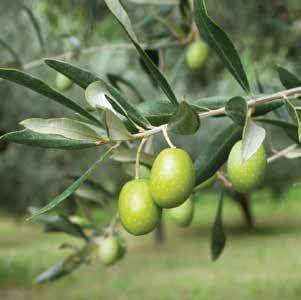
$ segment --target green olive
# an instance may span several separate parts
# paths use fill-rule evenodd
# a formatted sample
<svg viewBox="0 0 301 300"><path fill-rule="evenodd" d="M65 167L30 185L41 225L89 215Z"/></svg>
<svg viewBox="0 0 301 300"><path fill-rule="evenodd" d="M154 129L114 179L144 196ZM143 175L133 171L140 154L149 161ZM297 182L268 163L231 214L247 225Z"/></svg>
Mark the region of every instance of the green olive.
<svg viewBox="0 0 301 300"><path fill-rule="evenodd" d="M241 193L248 193L261 184L264 178L266 173L267 163L266 155L264 147L262 146L246 161L242 163L242 142L238 141L233 147L229 155L227 167L228 175L231 182L235 190Z"/></svg>
<svg viewBox="0 0 301 300"><path fill-rule="evenodd" d="M190 69L197 69L201 67L205 61L208 55L209 51L208 45L203 41L195 41L188 46L186 53L186 58L187 64Z"/></svg>
<svg viewBox="0 0 301 300"><path fill-rule="evenodd" d="M103 264L108 265L108 266L113 264L119 259L120 255L120 243L117 237L113 236L107 236L109 237L104 237L100 239L99 244L99 256L100 260Z"/></svg>
<svg viewBox="0 0 301 300"><path fill-rule="evenodd" d="M60 73L58 73L56 79L56 85L58 90L61 91L66 91L70 89L72 87L73 83L69 78L64 75Z"/></svg>
<svg viewBox="0 0 301 300"><path fill-rule="evenodd" d="M177 207L169 209L168 213L172 221L176 224L181 227L186 227L190 225L192 221L193 217L194 209L194 205L193 201L190 196L184 203Z"/></svg>
<svg viewBox="0 0 301 300"><path fill-rule="evenodd" d="M124 185L121 191L119 196L118 207L120 220L124 228L130 233L134 235L141 235L146 234L154 230L158 223L160 219L162 210L155 204L152 198L150 193L150 189L149 180L145 179L137 179L128 182Z"/></svg>
<svg viewBox="0 0 301 300"><path fill-rule="evenodd" d="M150 189L153 200L161 207L166 208L172 208L181 205L190 195L195 183L195 171L193 163L187 152L181 149L173 148L168 148L159 153L154 162L151 170L150 183Z"/></svg>

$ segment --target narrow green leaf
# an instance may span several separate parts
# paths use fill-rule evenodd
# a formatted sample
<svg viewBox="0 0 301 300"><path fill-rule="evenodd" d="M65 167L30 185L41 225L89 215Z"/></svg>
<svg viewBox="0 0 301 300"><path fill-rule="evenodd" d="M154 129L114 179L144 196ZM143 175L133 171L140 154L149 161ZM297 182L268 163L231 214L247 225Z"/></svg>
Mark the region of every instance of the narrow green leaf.
<svg viewBox="0 0 301 300"><path fill-rule="evenodd" d="M70 186L62 193L56 197L48 204L37 211L31 216L27 219L29 220L32 219L49 211L53 209L58 205L61 203L78 189L91 175L98 167L102 162L110 156L112 151L116 146L113 146L102 155L89 169Z"/></svg>
<svg viewBox="0 0 301 300"><path fill-rule="evenodd" d="M47 59L45 61L50 67L63 74L69 78L74 82L83 88L87 89L92 82L98 81L99 93L103 94L105 89L112 96L112 100L124 109L122 111L126 111L126 115L138 125L144 128L148 128L150 124L139 112L135 107L135 106L131 104L129 100L115 88L104 80L98 76L86 70L65 62L54 60ZM97 88L97 84L94 88ZM101 88L101 84L103 85Z"/></svg>
<svg viewBox="0 0 301 300"><path fill-rule="evenodd" d="M127 80L121 76L116 74L109 73L107 76L111 84L120 91L122 92L122 85L126 86L131 93L138 102L143 102L144 100L143 96L141 94L138 89L137 89L133 83Z"/></svg>
<svg viewBox="0 0 301 300"><path fill-rule="evenodd" d="M300 144L301 140L301 123L300 118L298 112L296 108L292 103L291 101L287 100L284 102L286 103L286 107L292 119L296 125L298 129L298 141Z"/></svg>
<svg viewBox="0 0 301 300"><path fill-rule="evenodd" d="M290 138L294 141L298 143L299 143L298 132L298 128L296 125L286 121L280 120L282 119L263 118L256 118L256 121L268 124L279 127L285 130L285 131Z"/></svg>
<svg viewBox="0 0 301 300"><path fill-rule="evenodd" d="M130 149L124 148L120 149L119 147L114 153L111 158L116 161L124 163L134 163L136 160L137 150L135 149ZM146 166L151 167L155 158L153 155L146 153L141 153L140 156L140 163Z"/></svg>
<svg viewBox="0 0 301 300"><path fill-rule="evenodd" d="M177 104L178 102L176 97L168 82L165 78L161 72L156 66L147 54L142 48L139 44L138 40L133 30L131 22L126 12L118 0L104 0L110 10L124 29L143 60L152 76L157 82L160 87L172 103Z"/></svg>
<svg viewBox="0 0 301 300"><path fill-rule="evenodd" d="M247 116L248 111L248 107L247 102L244 98L240 97L234 97L230 99L229 100L225 106L226 112L226 113L232 120L238 124L243 126L245 124Z"/></svg>
<svg viewBox="0 0 301 300"><path fill-rule="evenodd" d="M213 176L226 161L231 150L233 146L241 137L243 128L233 123L215 135L205 144L200 147L201 151L194 163L196 171L196 186Z"/></svg>
<svg viewBox="0 0 301 300"><path fill-rule="evenodd" d="M217 260L220 256L226 244L226 235L224 229L222 218L223 202L223 198L224 194L225 193L221 192L219 199L217 212L212 231L211 242L211 256L213 261Z"/></svg>
<svg viewBox="0 0 301 300"><path fill-rule="evenodd" d="M109 138L113 141L122 141L129 140L133 137L132 136L127 129L123 123L117 116L117 115L110 110L106 110L105 113L105 117L107 128Z"/></svg>
<svg viewBox="0 0 301 300"><path fill-rule="evenodd" d="M277 66L277 71L281 82L283 86L287 89L295 88L301 86L301 79L296 75L284 68L280 66Z"/></svg>
<svg viewBox="0 0 301 300"><path fill-rule="evenodd" d="M43 36L40 25L37 19L34 14L30 8L23 4L21 4L21 8L26 12L32 24L37 35L38 39L41 49L42 53L44 53L45 55L46 50Z"/></svg>
<svg viewBox="0 0 301 300"><path fill-rule="evenodd" d="M225 32L208 16L206 6L204 0L194 0L194 10L195 20L198 28L204 38L208 43L217 53L224 64L244 90L248 93L250 92L250 87L247 76L244 69L237 51L229 38Z"/></svg>
<svg viewBox="0 0 301 300"><path fill-rule="evenodd" d="M179 105L176 112L173 114L168 124L168 130L174 133L184 135L189 135L193 134L199 129L200 125L200 120L198 115L195 111L187 102L183 101Z"/></svg>
<svg viewBox="0 0 301 300"><path fill-rule="evenodd" d="M86 88L85 93L85 98L86 100L90 105L92 107L95 109L99 108L103 110L109 109L110 110L114 111L113 107L112 106L108 100L107 100L105 95L109 93L103 84L99 81L95 81L92 83Z"/></svg>
<svg viewBox="0 0 301 300"><path fill-rule="evenodd" d="M22 64L21 60L19 56L16 52L8 43L3 40L0 39L0 45L2 45L11 55L14 60L14 62L21 66L22 66Z"/></svg>
<svg viewBox="0 0 301 300"><path fill-rule="evenodd" d="M67 217L60 215L40 215L42 216L38 216L35 220L40 223L44 225L45 225L45 231L48 232L64 232L71 235L82 238L86 240L87 240L87 238L85 234L81 228L76 224L72 223ZM33 207L31 207L29 212L33 213L38 210L37 208Z"/></svg>
<svg viewBox="0 0 301 300"><path fill-rule="evenodd" d="M95 117L76 103L61 94L49 86L44 82L37 78L18 70L12 69L0 69L0 78L5 79L11 81L28 88L53 100L57 102L87 118L94 122L94 123L99 125L100 123Z"/></svg>
<svg viewBox="0 0 301 300"><path fill-rule="evenodd" d="M248 118L245 125L243 134L242 143L242 162L246 161L250 158L251 158L253 154L255 154L262 144L266 136L266 132L265 129L259 126L250 118Z"/></svg>
<svg viewBox="0 0 301 300"><path fill-rule="evenodd" d="M31 146L45 148L61 149L68 150L73 150L89 148L98 146L99 142L88 141L68 139L58 135L47 134L43 134L35 132L26 129L24 130L7 133L0 137L0 141L6 142L10 142L28 145Z"/></svg>
<svg viewBox="0 0 301 300"><path fill-rule="evenodd" d="M76 140L89 141L101 144L108 143L108 140L103 138L99 133L97 127L93 128L93 125L88 124L78 121L66 118L43 119L37 118L33 118L22 121L20 124L26 128L32 131L43 134L51 134L60 135L66 138L72 139Z"/></svg>

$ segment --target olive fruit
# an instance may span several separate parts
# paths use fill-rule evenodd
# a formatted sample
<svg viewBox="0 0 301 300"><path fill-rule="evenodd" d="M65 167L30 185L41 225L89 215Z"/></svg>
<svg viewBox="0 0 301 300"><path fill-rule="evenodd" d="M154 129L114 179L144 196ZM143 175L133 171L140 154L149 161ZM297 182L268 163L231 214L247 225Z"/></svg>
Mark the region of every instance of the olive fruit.
<svg viewBox="0 0 301 300"><path fill-rule="evenodd" d="M248 193L259 185L263 180L265 176L267 164L266 154L263 145L246 161L242 163L242 142L238 141L233 147L229 155L228 161L227 168L228 175L233 187L237 192L244 193Z"/></svg>
<svg viewBox="0 0 301 300"><path fill-rule="evenodd" d="M104 237L100 239L99 244L99 257L101 262L106 265L111 265L115 263L120 257L121 246L119 241L117 237L115 236L107 236L109 237Z"/></svg>
<svg viewBox="0 0 301 300"><path fill-rule="evenodd" d="M58 73L56 79L56 86L59 91L65 91L69 90L72 87L73 83L69 78L64 75L60 73Z"/></svg>
<svg viewBox="0 0 301 300"><path fill-rule="evenodd" d="M209 51L208 45L203 41L199 40L201 41L196 41L190 44L187 49L186 54L186 60L187 64L190 69L197 69L201 67L205 61L208 55Z"/></svg>
<svg viewBox="0 0 301 300"><path fill-rule="evenodd" d="M176 224L181 227L186 227L190 225L192 221L193 217L194 209L194 205L193 201L191 197L189 197L184 203L177 207L169 209L168 213L172 221Z"/></svg>
<svg viewBox="0 0 301 300"><path fill-rule="evenodd" d="M120 193L119 198L118 205L119 215L121 223L126 230L130 233L134 235L141 235L146 234L152 231L157 225L159 221L161 216L162 210L156 205L151 196L150 189L149 180L145 179L136 179L126 183L123 187Z"/></svg>
<svg viewBox="0 0 301 300"><path fill-rule="evenodd" d="M168 148L159 153L154 162L151 170L150 181L150 190L152 198L160 207L167 208L172 208L181 205L190 195L195 183L195 171L193 163L187 152L181 149L175 148Z"/></svg>

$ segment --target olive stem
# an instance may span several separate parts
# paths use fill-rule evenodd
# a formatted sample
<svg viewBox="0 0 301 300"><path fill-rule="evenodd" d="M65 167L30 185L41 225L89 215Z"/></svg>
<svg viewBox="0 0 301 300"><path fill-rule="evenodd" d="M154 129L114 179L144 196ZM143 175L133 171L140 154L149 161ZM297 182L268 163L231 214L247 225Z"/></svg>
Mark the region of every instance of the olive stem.
<svg viewBox="0 0 301 300"><path fill-rule="evenodd" d="M283 157L289 153L293 150L297 148L298 146L297 144L293 144L276 153L272 156L267 159L267 162L270 163L275 161Z"/></svg>
<svg viewBox="0 0 301 300"><path fill-rule="evenodd" d="M285 99L290 96L301 96L301 86L295 88L282 91L269 95L254 97L247 103L249 108L253 108L260 104L268 103L268 102L279 99L285 98ZM138 133L133 135L132 139L139 139L141 138L150 136L157 133L166 131L168 124L164 124L157 127L154 127L149 130ZM205 119L210 117L226 115L226 111L225 107L221 107L221 108L208 111L209 112L202 112L198 114L200 118L201 119Z"/></svg>
<svg viewBox="0 0 301 300"><path fill-rule="evenodd" d="M140 175L140 157L143 147L147 140L147 137L146 137L142 139L137 150L135 166L135 179L139 179Z"/></svg>
<svg viewBox="0 0 301 300"><path fill-rule="evenodd" d="M226 188L230 189L232 188L232 184L227 178L224 172L220 171L218 171L217 174L217 178L223 183Z"/></svg>
<svg viewBox="0 0 301 300"><path fill-rule="evenodd" d="M167 143L171 148L176 148L172 142L171 141L167 132L166 128L165 126L162 130L162 132Z"/></svg>

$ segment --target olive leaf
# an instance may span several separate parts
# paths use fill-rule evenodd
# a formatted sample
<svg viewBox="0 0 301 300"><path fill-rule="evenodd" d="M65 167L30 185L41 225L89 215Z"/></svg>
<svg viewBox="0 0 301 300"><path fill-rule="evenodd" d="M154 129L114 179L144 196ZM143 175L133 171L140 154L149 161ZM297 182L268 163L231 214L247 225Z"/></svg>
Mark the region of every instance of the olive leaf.
<svg viewBox="0 0 301 300"><path fill-rule="evenodd" d="M301 140L301 123L300 118L298 112L296 108L292 103L291 101L287 100L284 102L286 103L286 107L288 112L291 117L291 118L294 122L294 123L297 127L298 137L298 141L300 144Z"/></svg>
<svg viewBox="0 0 301 300"><path fill-rule="evenodd" d="M226 113L232 120L238 124L243 126L245 124L247 116L248 111L248 107L247 102L243 97L234 97L230 99L229 99L225 107L226 111Z"/></svg>
<svg viewBox="0 0 301 300"><path fill-rule="evenodd" d="M28 220L32 219L49 211L53 209L61 203L78 189L91 175L98 167L102 162L110 156L112 151L117 147L113 146L103 154L101 156L89 169L70 186L63 192L52 200L52 201L45 206L41 208L37 211L32 214L27 220Z"/></svg>
<svg viewBox="0 0 301 300"><path fill-rule="evenodd" d="M287 89L289 89L301 86L301 79L296 76L298 75L296 75L284 68L280 66L277 66L277 70L279 77L280 80L283 86Z"/></svg>
<svg viewBox="0 0 301 300"><path fill-rule="evenodd" d="M194 0L194 14L196 23L199 30L202 36L208 43L217 53L224 64L240 85L246 92L250 93L250 87L247 76L244 69L237 51L234 46L232 42L227 35L208 15L206 6L204 0Z"/></svg>
<svg viewBox="0 0 301 300"><path fill-rule="evenodd" d="M82 122L66 118L43 119L37 118L33 118L22 121L20 124L26 128L32 131L43 134L51 134L60 135L66 138L77 140L90 141L101 144L108 143L108 140L99 135L99 129L94 126L90 124L86 124Z"/></svg>
<svg viewBox="0 0 301 300"><path fill-rule="evenodd" d="M222 218L223 204L224 193L222 192L221 192L218 203L218 208L217 212L213 226L211 240L211 257L213 261L217 260L220 256L226 244L226 235L224 229Z"/></svg>
<svg viewBox="0 0 301 300"><path fill-rule="evenodd" d="M110 110L106 110L105 113L105 117L107 130L110 140L115 141L120 141L129 140L133 137L132 136L127 129L121 120Z"/></svg>
<svg viewBox="0 0 301 300"><path fill-rule="evenodd" d="M266 136L266 132L264 128L259 126L249 117L250 118L247 118L243 133L242 144L242 161L244 162L248 160L254 154L255 154L262 144Z"/></svg>
<svg viewBox="0 0 301 300"><path fill-rule="evenodd" d="M200 147L200 151L201 150L194 163L196 171L196 186L213 176L226 161L231 150L233 146L241 137L242 132L243 128L234 123L233 123L217 133L217 134L210 137L208 142Z"/></svg>
<svg viewBox="0 0 301 300"><path fill-rule="evenodd" d="M56 149L73 150L88 148L94 147L100 145L99 141L77 140L69 139L59 135L49 134L43 134L35 132L26 129L23 130L7 133L0 137L0 142L11 142L16 143L23 144L35 147L48 148Z"/></svg>
<svg viewBox="0 0 301 300"><path fill-rule="evenodd" d="M134 33L131 22L126 12L121 4L119 0L104 0L110 10L124 29L128 35L133 44L143 60L148 69L149 72L165 94L172 103L177 104L178 102L176 97L168 82L156 65L154 64L152 60L148 55L142 48L139 43L135 33Z"/></svg>
<svg viewBox="0 0 301 300"><path fill-rule="evenodd" d="M52 88L46 84L46 83L39 79L23 72L18 70L12 69L0 69L0 78L11 81L28 88L57 102L87 118L97 125L101 125L98 119L97 119L91 114L79 105Z"/></svg>
<svg viewBox="0 0 301 300"><path fill-rule="evenodd" d="M124 163L134 163L136 160L137 150L135 149L118 148L114 153L111 158L116 161ZM140 152L140 164L150 167L151 167L153 163L155 158L153 155L146 153L142 152L141 154Z"/></svg>
<svg viewBox="0 0 301 300"><path fill-rule="evenodd" d="M200 125L200 120L198 115L196 112L187 102L183 101L179 105L175 113L172 115L170 120L168 124L168 130L172 132L177 134L188 135L193 134L199 129Z"/></svg>
<svg viewBox="0 0 301 300"><path fill-rule="evenodd" d="M68 218L62 215L48 215L47 214L39 216L34 220L41 224L45 225L45 231L48 232L64 232L71 235L82 238L86 240L87 240L87 238L85 234L81 228L76 224L72 223ZM33 213L38 210L36 207L32 207L29 209L31 213Z"/></svg>
<svg viewBox="0 0 301 300"><path fill-rule="evenodd" d="M88 86L85 91L85 97L86 101L90 104L90 106L94 108L94 109L99 108L104 110L107 109L114 111L113 107L112 106L108 100L107 100L105 95L107 94L111 95L109 93L103 84L99 81L95 81Z"/></svg>
<svg viewBox="0 0 301 300"><path fill-rule="evenodd" d="M125 88L127 88L128 93L131 93L135 99L137 99L138 102L143 102L144 100L143 96L141 94L137 88L136 89L135 85L121 76L116 74L109 73L107 76L111 84L116 88L121 91ZM121 88L124 87L123 89Z"/></svg>

